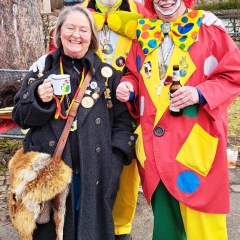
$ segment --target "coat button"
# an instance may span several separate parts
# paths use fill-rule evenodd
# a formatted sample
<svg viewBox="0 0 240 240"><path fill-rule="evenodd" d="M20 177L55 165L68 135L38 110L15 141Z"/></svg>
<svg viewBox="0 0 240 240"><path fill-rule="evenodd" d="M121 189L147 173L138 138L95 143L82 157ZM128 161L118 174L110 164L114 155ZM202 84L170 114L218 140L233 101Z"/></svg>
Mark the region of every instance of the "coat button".
<svg viewBox="0 0 240 240"><path fill-rule="evenodd" d="M29 94L27 93L26 92L23 96L23 99L26 99L27 98Z"/></svg>
<svg viewBox="0 0 240 240"><path fill-rule="evenodd" d="M95 124L100 124L101 123L101 119L100 118L96 118L95 120Z"/></svg>
<svg viewBox="0 0 240 240"><path fill-rule="evenodd" d="M33 78L29 78L28 83L29 86L31 84L37 79Z"/></svg>
<svg viewBox="0 0 240 240"><path fill-rule="evenodd" d="M49 141L49 146L52 147L55 145L55 141Z"/></svg>
<svg viewBox="0 0 240 240"><path fill-rule="evenodd" d="M154 134L159 137L163 136L165 131L163 127L159 126L156 126L153 131L154 131Z"/></svg>
<svg viewBox="0 0 240 240"><path fill-rule="evenodd" d="M131 146L132 144L132 142L128 142L128 146Z"/></svg>
<svg viewBox="0 0 240 240"><path fill-rule="evenodd" d="M98 154L101 150L101 149L100 147L96 148L95 152L96 151Z"/></svg>
<svg viewBox="0 0 240 240"><path fill-rule="evenodd" d="M133 136L131 136L130 139L132 141L136 138Z"/></svg>

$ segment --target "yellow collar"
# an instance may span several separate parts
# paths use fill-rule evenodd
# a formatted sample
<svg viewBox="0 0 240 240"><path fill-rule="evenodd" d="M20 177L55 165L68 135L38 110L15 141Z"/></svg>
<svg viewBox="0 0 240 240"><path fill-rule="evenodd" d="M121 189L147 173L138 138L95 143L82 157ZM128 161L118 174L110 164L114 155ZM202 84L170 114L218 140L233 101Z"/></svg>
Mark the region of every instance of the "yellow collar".
<svg viewBox="0 0 240 240"><path fill-rule="evenodd" d="M118 0L114 5L110 6L106 6L102 4L98 1L96 0L96 6L100 11L101 12L103 13L116 11L120 6L122 4L122 0Z"/></svg>

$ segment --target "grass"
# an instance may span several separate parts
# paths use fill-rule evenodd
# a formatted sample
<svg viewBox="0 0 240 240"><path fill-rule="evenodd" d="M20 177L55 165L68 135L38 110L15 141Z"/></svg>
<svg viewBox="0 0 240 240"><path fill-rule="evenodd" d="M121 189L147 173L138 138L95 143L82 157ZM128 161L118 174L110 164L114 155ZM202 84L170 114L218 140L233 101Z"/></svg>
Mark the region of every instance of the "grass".
<svg viewBox="0 0 240 240"><path fill-rule="evenodd" d="M18 148L19 149L21 146L21 140L16 140L4 139L0 139L0 171L5 172L7 172L8 168L8 163L11 158Z"/></svg>
<svg viewBox="0 0 240 240"><path fill-rule="evenodd" d="M240 95L232 104L228 109L228 119L229 123L228 126L228 141L229 145L238 148L240 151L240 120L239 116L240 112Z"/></svg>

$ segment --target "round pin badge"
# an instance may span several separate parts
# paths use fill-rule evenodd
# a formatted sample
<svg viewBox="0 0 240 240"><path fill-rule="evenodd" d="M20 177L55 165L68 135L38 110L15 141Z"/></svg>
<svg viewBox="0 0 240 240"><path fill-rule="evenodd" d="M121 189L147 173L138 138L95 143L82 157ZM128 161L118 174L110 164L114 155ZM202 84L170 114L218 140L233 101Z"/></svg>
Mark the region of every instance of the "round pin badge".
<svg viewBox="0 0 240 240"><path fill-rule="evenodd" d="M100 93L98 92L100 92L100 88L98 87L97 86L94 90L94 92Z"/></svg>
<svg viewBox="0 0 240 240"><path fill-rule="evenodd" d="M87 89L85 92L85 94L90 95L92 91Z"/></svg>
<svg viewBox="0 0 240 240"><path fill-rule="evenodd" d="M117 58L116 61L116 65L119 67L121 67L125 65L125 58L121 56Z"/></svg>
<svg viewBox="0 0 240 240"><path fill-rule="evenodd" d="M181 69L180 71L180 75L181 77L185 77L187 75L187 71L185 69Z"/></svg>
<svg viewBox="0 0 240 240"><path fill-rule="evenodd" d="M82 106L85 108L91 108L93 106L94 102L94 100L89 96L87 96L83 98L82 101Z"/></svg>
<svg viewBox="0 0 240 240"><path fill-rule="evenodd" d="M163 23L162 25L161 23L161 28L163 33L167 34L170 30L170 24L168 23Z"/></svg>
<svg viewBox="0 0 240 240"><path fill-rule="evenodd" d="M96 92L95 91L92 95L92 98L95 100L99 98L99 94Z"/></svg>
<svg viewBox="0 0 240 240"><path fill-rule="evenodd" d="M90 85L91 89L95 89L98 85L97 82L94 81L90 83Z"/></svg>
<svg viewBox="0 0 240 240"><path fill-rule="evenodd" d="M102 76L108 78L112 76L113 72L111 68L106 66L102 68L101 71Z"/></svg>

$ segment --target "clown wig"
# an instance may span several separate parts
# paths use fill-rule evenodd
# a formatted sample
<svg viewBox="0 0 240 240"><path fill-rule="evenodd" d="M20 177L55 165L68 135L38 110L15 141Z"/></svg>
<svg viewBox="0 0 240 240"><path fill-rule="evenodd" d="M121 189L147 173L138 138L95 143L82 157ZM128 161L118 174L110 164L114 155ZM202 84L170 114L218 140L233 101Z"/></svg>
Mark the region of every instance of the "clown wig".
<svg viewBox="0 0 240 240"><path fill-rule="evenodd" d="M156 13L153 3L153 0L144 0L144 5L147 10L152 14L155 15ZM184 2L187 8L192 8L194 5L196 1L197 0L180 0Z"/></svg>

